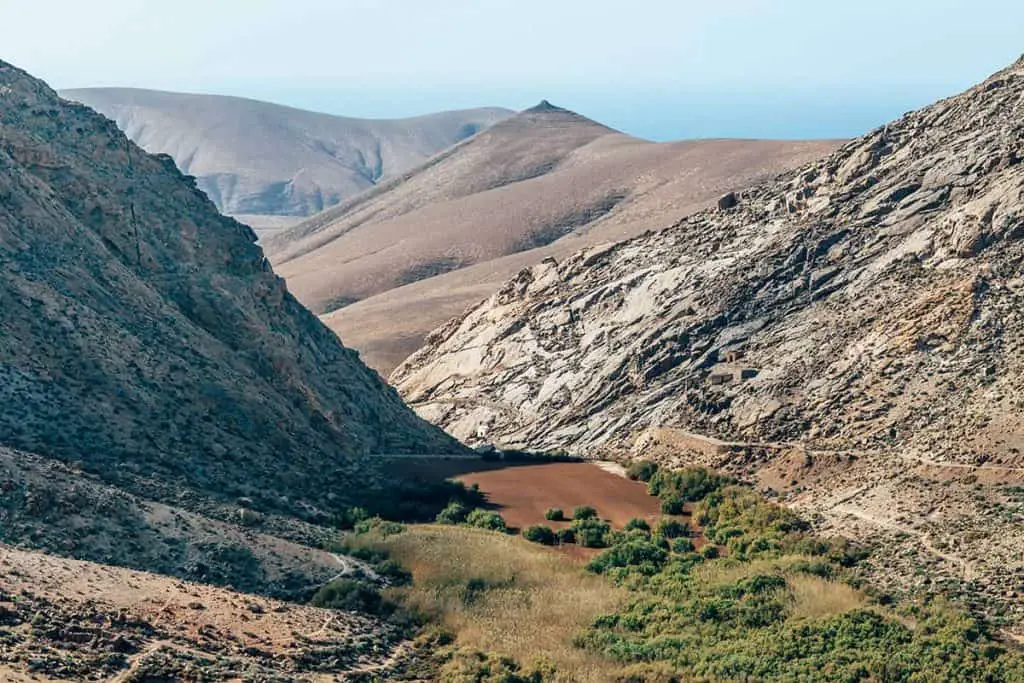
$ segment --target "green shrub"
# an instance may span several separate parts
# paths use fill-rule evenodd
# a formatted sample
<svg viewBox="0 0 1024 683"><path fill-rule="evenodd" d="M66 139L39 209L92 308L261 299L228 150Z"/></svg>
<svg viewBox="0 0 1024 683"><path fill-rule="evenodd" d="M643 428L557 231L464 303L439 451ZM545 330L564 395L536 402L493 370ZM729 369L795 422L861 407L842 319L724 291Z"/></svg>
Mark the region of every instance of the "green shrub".
<svg viewBox="0 0 1024 683"><path fill-rule="evenodd" d="M331 519L331 524L336 527L343 530L353 529L357 524L370 518L370 514L365 508L359 507L348 507Z"/></svg>
<svg viewBox="0 0 1024 683"><path fill-rule="evenodd" d="M673 552L682 554L683 553L689 553L694 551L694 543L688 538L675 538L672 542L671 547Z"/></svg>
<svg viewBox="0 0 1024 683"><path fill-rule="evenodd" d="M683 502L697 502L731 482L731 479L700 467L689 467L679 471L658 470L653 474L648 483L648 489L651 494L667 501L677 499Z"/></svg>
<svg viewBox="0 0 1024 683"><path fill-rule="evenodd" d="M611 533L611 527L609 523L593 518L576 519L573 523L572 529L575 533L576 539L578 544L584 547L599 548L607 547L609 543L609 537Z"/></svg>
<svg viewBox="0 0 1024 683"><path fill-rule="evenodd" d="M659 538L670 540L689 536L689 527L687 523L671 519L662 519L657 524L654 531L654 535Z"/></svg>
<svg viewBox="0 0 1024 683"><path fill-rule="evenodd" d="M639 518L633 518L628 521L624 527L626 531L632 531L637 530L639 531L650 532L651 529L649 524L646 520Z"/></svg>
<svg viewBox="0 0 1024 683"><path fill-rule="evenodd" d="M438 514L435 520L438 524L457 525L466 522L470 509L460 502L456 501L452 501Z"/></svg>
<svg viewBox="0 0 1024 683"><path fill-rule="evenodd" d="M574 530L570 528L564 528L558 530L556 533L556 538L559 544L571 544L576 542L576 538Z"/></svg>
<svg viewBox="0 0 1024 683"><path fill-rule="evenodd" d="M361 612L374 615L386 615L394 611L394 606L385 601L379 592L366 584L346 579L338 579L320 588L311 598L310 604L317 607Z"/></svg>
<svg viewBox="0 0 1024 683"><path fill-rule="evenodd" d="M372 565L372 569L380 576L387 580L389 584L397 586L404 586L412 583L412 573L405 569L395 560L388 559Z"/></svg>
<svg viewBox="0 0 1024 683"><path fill-rule="evenodd" d="M667 560L668 555L663 549L648 541L644 540L633 539L616 545L594 558L587 566L588 570L597 573L603 573L613 567L637 567L642 574L651 575L655 574Z"/></svg>
<svg viewBox="0 0 1024 683"><path fill-rule="evenodd" d="M564 511L560 508L549 508L545 513L545 519L552 521L561 521L565 520Z"/></svg>
<svg viewBox="0 0 1024 683"><path fill-rule="evenodd" d="M401 523L385 520L378 517L375 517L358 522L353 529L356 534L365 534L373 532L377 533L385 538L405 531L405 526Z"/></svg>
<svg viewBox="0 0 1024 683"><path fill-rule="evenodd" d="M598 517L596 509L590 506L579 506L574 509L573 516L573 520L583 520L594 519Z"/></svg>
<svg viewBox="0 0 1024 683"><path fill-rule="evenodd" d="M541 683L545 681L554 680L553 673L543 668L533 667L525 668L509 656L463 649L455 652L441 668L439 679L440 683Z"/></svg>
<svg viewBox="0 0 1024 683"><path fill-rule="evenodd" d="M662 501L660 507L661 513L668 515L680 515L684 513L685 509L685 503L681 498L673 497Z"/></svg>
<svg viewBox="0 0 1024 683"><path fill-rule="evenodd" d="M703 547L701 551L702 556L707 559L714 559L719 557L719 549L715 545L709 544Z"/></svg>
<svg viewBox="0 0 1024 683"><path fill-rule="evenodd" d="M528 541L545 545L553 545L556 538L555 534L549 526L541 525L532 525L527 527L523 530L522 535Z"/></svg>
<svg viewBox="0 0 1024 683"><path fill-rule="evenodd" d="M658 469L658 465L652 461L644 460L632 462L627 469L627 475L629 479L636 481L649 482Z"/></svg>
<svg viewBox="0 0 1024 683"><path fill-rule="evenodd" d="M499 513L478 508L470 512L465 519L465 523L471 526L492 531L507 532L507 524Z"/></svg>

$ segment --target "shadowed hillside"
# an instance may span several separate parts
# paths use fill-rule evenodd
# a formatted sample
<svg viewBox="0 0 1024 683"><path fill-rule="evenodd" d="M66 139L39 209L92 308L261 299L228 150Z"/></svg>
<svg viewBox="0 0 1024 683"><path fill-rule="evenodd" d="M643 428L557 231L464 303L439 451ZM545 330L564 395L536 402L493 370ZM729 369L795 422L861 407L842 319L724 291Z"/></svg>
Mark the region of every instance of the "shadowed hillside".
<svg viewBox="0 0 1024 683"><path fill-rule="evenodd" d="M354 489L344 485L373 477L359 457L372 452L460 452L460 445L410 412L393 391L290 295L263 256L250 229L219 214L208 198L177 170L169 156L149 156L125 138L112 122L84 106L63 101L53 91L10 65L0 64L0 345L0 444L69 462L129 489L164 498L182 485L219 496L248 495L253 490L287 508L307 504L336 508Z"/></svg>

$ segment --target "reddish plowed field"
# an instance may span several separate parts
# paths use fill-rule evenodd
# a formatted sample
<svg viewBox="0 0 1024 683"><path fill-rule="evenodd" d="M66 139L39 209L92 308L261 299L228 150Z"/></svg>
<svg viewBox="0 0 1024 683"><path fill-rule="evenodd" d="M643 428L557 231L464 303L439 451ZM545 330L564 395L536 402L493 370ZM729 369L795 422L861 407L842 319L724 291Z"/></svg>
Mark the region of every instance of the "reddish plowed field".
<svg viewBox="0 0 1024 683"><path fill-rule="evenodd" d="M659 500L649 495L645 484L629 480L606 471L591 463L580 462L531 465L465 473L455 477L468 485L476 484L512 527L520 528L532 524L545 523L555 528L569 525L545 521L544 514L547 509L555 507L562 508L567 517L571 517L573 509L578 506L590 505L596 509L600 517L611 521L614 526L620 527L633 518L645 518L652 522L661 517Z"/></svg>

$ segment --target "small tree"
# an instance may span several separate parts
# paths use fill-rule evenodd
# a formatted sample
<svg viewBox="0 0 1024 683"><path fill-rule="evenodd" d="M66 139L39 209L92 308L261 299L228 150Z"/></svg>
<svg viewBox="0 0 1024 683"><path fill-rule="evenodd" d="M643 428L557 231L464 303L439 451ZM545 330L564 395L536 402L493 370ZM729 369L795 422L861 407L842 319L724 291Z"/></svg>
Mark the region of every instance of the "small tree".
<svg viewBox="0 0 1024 683"><path fill-rule="evenodd" d="M637 567L641 573L648 575L654 575L669 557L663 549L648 541L642 540L631 540L615 546L594 558L588 565L588 570L597 573L603 573L613 567Z"/></svg>
<svg viewBox="0 0 1024 683"><path fill-rule="evenodd" d="M576 538L574 530L570 528L564 528L558 530L556 533L556 537L559 544L571 544L576 542Z"/></svg>
<svg viewBox="0 0 1024 683"><path fill-rule="evenodd" d="M466 518L466 523L471 526L494 531L507 532L507 525L505 521L499 514L495 512L477 508L468 514Z"/></svg>
<svg viewBox="0 0 1024 683"><path fill-rule="evenodd" d="M719 557L719 551L717 547L709 544L703 547L701 551L702 556L707 559L714 559Z"/></svg>
<svg viewBox="0 0 1024 683"><path fill-rule="evenodd" d="M632 518L626 523L625 528L626 531L632 531L636 530L639 531L650 532L650 525L646 520L639 518Z"/></svg>
<svg viewBox="0 0 1024 683"><path fill-rule="evenodd" d="M648 482L658 470L657 464L648 460L639 460L631 463L627 469L627 475L629 479L636 481Z"/></svg>
<svg viewBox="0 0 1024 683"><path fill-rule="evenodd" d="M674 497L662 501L661 506L661 511L663 514L674 515L681 515L684 511L684 501L680 498Z"/></svg>
<svg viewBox="0 0 1024 683"><path fill-rule="evenodd" d="M672 541L672 551L676 553L689 553L694 551L694 543L688 538L677 538Z"/></svg>
<svg viewBox="0 0 1024 683"><path fill-rule="evenodd" d="M611 534L611 528L608 523L594 518L587 518L574 521L573 526L577 542L583 547L598 548L607 547L609 538Z"/></svg>
<svg viewBox="0 0 1024 683"><path fill-rule="evenodd" d="M545 513L545 519L552 521L564 521L565 519L564 511L560 508L548 508Z"/></svg>
<svg viewBox="0 0 1024 683"><path fill-rule="evenodd" d="M451 501L436 517L436 522L442 524L457 525L465 522L470 511L465 505L457 501Z"/></svg>
<svg viewBox="0 0 1024 683"><path fill-rule="evenodd" d="M377 615L386 614L393 611L393 606L386 602L378 591L368 585L347 579L339 579L325 585L314 594L310 601L313 606L326 608L360 612Z"/></svg>
<svg viewBox="0 0 1024 683"><path fill-rule="evenodd" d="M668 539L673 539L685 537L689 536L689 528L687 523L671 519L661 519L655 527L655 535L661 538Z"/></svg>
<svg viewBox="0 0 1024 683"><path fill-rule="evenodd" d="M591 506L579 506L574 509L573 516L573 520L585 520L598 518L596 509Z"/></svg>
<svg viewBox="0 0 1024 683"><path fill-rule="evenodd" d="M532 525L527 527L523 530L522 535L528 541L545 545L553 545L556 538L555 534L549 526L541 525Z"/></svg>

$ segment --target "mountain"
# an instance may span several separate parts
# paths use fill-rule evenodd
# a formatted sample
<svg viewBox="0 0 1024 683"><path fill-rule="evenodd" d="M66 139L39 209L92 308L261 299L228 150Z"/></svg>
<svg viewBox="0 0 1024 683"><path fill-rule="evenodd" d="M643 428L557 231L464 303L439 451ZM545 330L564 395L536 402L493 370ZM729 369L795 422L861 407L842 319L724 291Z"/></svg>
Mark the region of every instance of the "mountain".
<svg viewBox="0 0 1024 683"><path fill-rule="evenodd" d="M509 116L512 112L498 108L471 109L396 120L369 120L326 115L238 97L176 93L124 88L87 88L61 91L63 97L85 104L114 120L130 138L149 152L169 154L185 174L196 176L198 185L223 212L270 233L355 195L391 175L400 174L438 152Z"/></svg>
<svg viewBox="0 0 1024 683"><path fill-rule="evenodd" d="M960 95L907 115L796 171L722 198L717 208L696 213L667 230L589 249L524 270L486 301L428 335L425 347L392 374L392 381L419 413L461 438L566 450L588 456L679 458L740 470L795 505L843 528L863 527L868 534L890 534L898 546L911 542L963 582L977 583L990 599L1011 604L1024 584L1024 533L1018 495L1024 473L1024 270L1024 59Z"/></svg>
<svg viewBox="0 0 1024 683"><path fill-rule="evenodd" d="M370 365L386 373L418 347L429 330L495 291L505 279L553 254L568 254L586 245L632 236L652 227L670 224L679 214L702 207L728 189L820 156L836 146L831 142L703 141L657 144L624 135L573 112L543 102L438 155L418 168L266 240L265 249L293 293L346 339L350 337Z"/></svg>
<svg viewBox="0 0 1024 683"><path fill-rule="evenodd" d="M336 510L383 484L364 456L371 453L458 453L464 447L415 416L388 385L293 298L268 264L248 227L219 214L211 201L165 156L149 156L126 138L111 121L84 106L64 101L44 84L6 63L0 67L0 445L70 464L78 471L132 495L178 503L203 497L219 502L248 496L255 508L293 513Z"/></svg>

